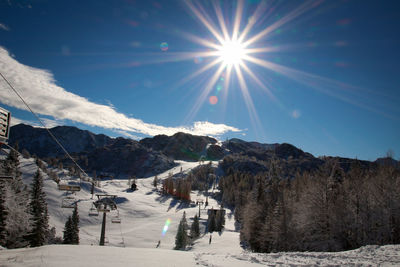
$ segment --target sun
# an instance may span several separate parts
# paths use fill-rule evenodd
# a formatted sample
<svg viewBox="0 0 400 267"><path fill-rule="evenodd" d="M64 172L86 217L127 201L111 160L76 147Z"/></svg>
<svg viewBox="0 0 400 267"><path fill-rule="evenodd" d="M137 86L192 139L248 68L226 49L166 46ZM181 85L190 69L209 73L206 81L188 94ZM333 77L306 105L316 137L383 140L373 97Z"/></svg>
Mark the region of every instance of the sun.
<svg viewBox="0 0 400 267"><path fill-rule="evenodd" d="M213 105L226 102L229 91L238 88L247 107L254 129L262 129L261 124L249 89L256 88L266 93L271 100L284 110L287 110L272 91L271 84L257 74L260 67L286 76L292 80L307 84L311 80L319 77L268 60L268 54L282 51L286 48L271 44L271 37L284 26L307 11L317 7L323 1L303 1L299 6L260 30L259 26L266 16L275 9L266 1L260 1L252 14L247 17L245 13L245 0L232 1L236 7L233 9L232 20L225 18L228 8L219 1L210 1L212 8L215 12L210 12L202 6L201 1L188 0L184 2L194 16L212 35L206 39L190 33L183 33L182 36L208 49L196 52L181 53L179 60L185 60L194 58L197 63L199 58L207 58L199 69L183 79L184 83L208 71L213 70L211 76L204 84L191 110L187 116L187 120L193 119L204 103L208 102ZM231 84L236 82L240 85L230 88ZM170 60L177 60L176 53ZM247 86L250 81L251 87Z"/></svg>
<svg viewBox="0 0 400 267"><path fill-rule="evenodd" d="M236 40L230 40L228 39L221 43L221 45L219 49L218 50L217 54L225 65L226 66L233 66L235 67L241 64L243 60L246 55L246 51L245 47L240 41Z"/></svg>

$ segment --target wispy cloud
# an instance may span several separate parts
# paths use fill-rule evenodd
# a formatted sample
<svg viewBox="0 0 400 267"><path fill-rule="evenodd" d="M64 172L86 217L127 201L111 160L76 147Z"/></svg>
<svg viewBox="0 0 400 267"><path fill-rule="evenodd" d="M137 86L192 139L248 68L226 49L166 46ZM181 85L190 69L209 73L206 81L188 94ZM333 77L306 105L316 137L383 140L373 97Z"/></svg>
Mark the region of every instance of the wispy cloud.
<svg viewBox="0 0 400 267"><path fill-rule="evenodd" d="M7 31L10 31L10 28L4 24L2 23L0 23L0 29Z"/></svg>
<svg viewBox="0 0 400 267"><path fill-rule="evenodd" d="M11 121L11 126L17 125L22 123L25 124L30 125L34 127L41 128L44 126L37 121L33 121L20 119L16 117L12 116ZM54 120L46 118L40 118L46 127L51 128L65 124L60 120Z"/></svg>
<svg viewBox="0 0 400 267"><path fill-rule="evenodd" d="M30 121L19 119L15 117L12 117L11 120L11 126L17 125L22 123L25 124L32 125L32 122Z"/></svg>
<svg viewBox="0 0 400 267"><path fill-rule="evenodd" d="M183 132L198 135L205 135L218 136L228 132L240 132L241 130L235 127L222 124L215 124L210 122L202 121L195 122L190 126L167 127L159 125L143 122L142 120L127 116L124 114L117 112L113 106L99 104L92 102L85 98L72 93L57 85L52 73L49 71L28 66L20 63L10 56L6 49L0 47L0 69L4 75L22 95L34 111L40 114L54 117L57 121L66 119L92 126L118 130L128 133L138 133L152 136L160 134L172 135L177 132ZM5 81L1 79L0 84L0 101L4 104L25 110L28 110L15 93L11 91Z"/></svg>
<svg viewBox="0 0 400 267"><path fill-rule="evenodd" d="M114 132L126 137L127 137L134 140L138 140L142 139L141 137L134 135L122 130L114 130Z"/></svg>

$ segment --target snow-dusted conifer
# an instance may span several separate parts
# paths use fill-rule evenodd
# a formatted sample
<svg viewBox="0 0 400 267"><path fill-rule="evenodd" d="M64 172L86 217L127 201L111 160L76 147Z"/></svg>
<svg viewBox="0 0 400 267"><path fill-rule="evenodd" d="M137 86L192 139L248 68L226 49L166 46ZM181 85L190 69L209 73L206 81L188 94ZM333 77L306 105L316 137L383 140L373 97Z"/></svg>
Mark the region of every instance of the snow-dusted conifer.
<svg viewBox="0 0 400 267"><path fill-rule="evenodd" d="M186 230L187 229L187 225L186 221L185 212L184 212L183 216L179 224L178 229L175 240L175 250L184 250L186 247L188 243L188 238Z"/></svg>
<svg viewBox="0 0 400 267"><path fill-rule="evenodd" d="M4 186L3 181L0 181L0 246L5 246L6 234L6 220L8 212L7 213L5 202L5 190Z"/></svg>
<svg viewBox="0 0 400 267"><path fill-rule="evenodd" d="M185 210L183 213L182 219L181 219L183 223L185 231L189 229L189 227L187 223L186 214Z"/></svg>
<svg viewBox="0 0 400 267"><path fill-rule="evenodd" d="M224 212L222 208L216 212L215 222L216 226L215 230L218 231L222 231L223 227L224 229L225 221L224 215L223 211Z"/></svg>
<svg viewBox="0 0 400 267"><path fill-rule="evenodd" d="M153 185L156 189L157 188L158 180L158 178L156 174L153 181Z"/></svg>
<svg viewBox="0 0 400 267"><path fill-rule="evenodd" d="M31 217L32 224L32 228L28 235L29 242L32 247L41 246L47 243L46 237L49 231L48 220L47 204L45 198L45 194L43 190L43 178L41 174L39 169L38 169L33 179L31 193L31 199L29 207L32 218Z"/></svg>
<svg viewBox="0 0 400 267"><path fill-rule="evenodd" d="M72 232L72 218L73 217L69 216L65 224L64 230L63 233L63 243L66 244L72 244L72 238L73 240L72 234L73 230Z"/></svg>
<svg viewBox="0 0 400 267"><path fill-rule="evenodd" d="M74 208L73 213L71 218L72 222L72 244L79 244L79 217L77 203Z"/></svg>
<svg viewBox="0 0 400 267"><path fill-rule="evenodd" d="M199 223L199 219L197 215L197 213L194 218L193 222L191 226L190 235L192 239L198 238L200 234Z"/></svg>
<svg viewBox="0 0 400 267"><path fill-rule="evenodd" d="M72 214L73 215L68 217L67 221L66 221L63 233L63 243L66 244L79 244L79 221L78 208L76 204L75 206Z"/></svg>
<svg viewBox="0 0 400 267"><path fill-rule="evenodd" d="M11 149L7 157L2 163L3 172L6 176L10 176L14 179L3 182L3 186L1 194L4 201L5 213L6 214L4 227L5 225L4 239L2 239L2 243L8 248L17 248L26 246L27 244L25 237L29 230L29 214L27 210L26 203L29 202L28 191L21 178L21 173L19 170L19 166L18 151ZM16 145L16 149L18 149L18 145Z"/></svg>
<svg viewBox="0 0 400 267"><path fill-rule="evenodd" d="M213 211L212 211L208 217L208 232L212 233L212 232L216 231L216 224L215 215Z"/></svg>

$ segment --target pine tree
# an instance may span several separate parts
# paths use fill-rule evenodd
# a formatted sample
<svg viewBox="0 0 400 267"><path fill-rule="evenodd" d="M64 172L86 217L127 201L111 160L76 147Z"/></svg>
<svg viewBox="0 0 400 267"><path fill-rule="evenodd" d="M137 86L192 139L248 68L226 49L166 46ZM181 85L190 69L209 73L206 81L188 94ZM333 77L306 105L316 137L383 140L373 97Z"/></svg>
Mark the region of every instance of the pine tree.
<svg viewBox="0 0 400 267"><path fill-rule="evenodd" d="M191 191L191 181L188 177L188 179L185 179L183 183L183 189L182 198L187 201L190 201L191 199L190 195Z"/></svg>
<svg viewBox="0 0 400 267"><path fill-rule="evenodd" d="M175 190L175 195L178 199L182 199L183 193L182 181L183 180L179 179L176 181Z"/></svg>
<svg viewBox="0 0 400 267"><path fill-rule="evenodd" d="M216 212L215 223L216 221L215 225L216 224L215 230L218 231L222 231L223 227L224 229L225 221L224 215L224 211L222 208Z"/></svg>
<svg viewBox="0 0 400 267"><path fill-rule="evenodd" d="M185 212L179 224L178 229L175 240L175 250L184 250L186 247L188 243L188 238L187 233L185 227L187 226L185 215ZM186 226L185 225L186 223Z"/></svg>
<svg viewBox="0 0 400 267"><path fill-rule="evenodd" d="M213 211L214 210L211 210L210 215L208 217L208 232L212 233L212 232L216 231L216 224L215 215Z"/></svg>
<svg viewBox="0 0 400 267"><path fill-rule="evenodd" d="M73 217L69 216L65 224L64 230L63 233L63 243L66 244L72 244L73 236L72 237L73 229L72 231L73 225L72 218Z"/></svg>
<svg viewBox="0 0 400 267"><path fill-rule="evenodd" d="M72 214L73 215L68 217L67 221L66 221L63 233L63 243L66 244L79 244L79 221L78 208L76 204L75 206Z"/></svg>
<svg viewBox="0 0 400 267"><path fill-rule="evenodd" d="M185 231L189 229L189 227L187 223L186 214L186 213L184 210L183 215L181 220L183 223Z"/></svg>
<svg viewBox="0 0 400 267"><path fill-rule="evenodd" d="M170 176L166 179L167 185L167 190L168 194L173 195L174 195L174 184L173 180L172 175L168 175Z"/></svg>
<svg viewBox="0 0 400 267"><path fill-rule="evenodd" d="M45 194L43 190L43 179L39 169L38 169L33 179L31 193L30 209L32 225L32 229L28 235L29 242L32 247L41 246L47 243L46 237L49 230L48 219L47 204L45 200Z"/></svg>
<svg viewBox="0 0 400 267"><path fill-rule="evenodd" d="M79 244L79 217L77 203L74 208L73 213L71 218L72 222L72 232L71 236L72 236L71 244Z"/></svg>
<svg viewBox="0 0 400 267"><path fill-rule="evenodd" d="M200 235L199 223L199 219L197 215L197 213L194 218L193 222L191 226L190 233L191 238L194 239L198 238Z"/></svg>
<svg viewBox="0 0 400 267"><path fill-rule="evenodd" d="M2 237L0 242L8 248L17 248L27 246L26 235L29 230L29 214L26 203L30 202L27 188L22 181L21 177L21 173L19 170L19 166L18 151L11 149L7 157L3 162L2 166L3 172L6 176L11 176L13 179L3 183L1 194L5 211L3 219L6 221L3 225L6 229L2 233L4 236L4 240ZM18 145L16 145L16 149L18 149Z"/></svg>
<svg viewBox="0 0 400 267"><path fill-rule="evenodd" d="M157 174L154 178L153 183L153 185L156 189L157 188L158 180Z"/></svg>
<svg viewBox="0 0 400 267"><path fill-rule="evenodd" d="M4 186L2 181L0 181L0 246L5 246L6 242L6 222L8 211L7 213L5 202L5 191Z"/></svg>
<svg viewBox="0 0 400 267"><path fill-rule="evenodd" d="M14 178L21 175L21 174L18 168L19 163L18 154L17 149L18 151L18 144L16 144L15 149L11 149L6 159L3 163L3 170L5 174L5 175L10 176Z"/></svg>

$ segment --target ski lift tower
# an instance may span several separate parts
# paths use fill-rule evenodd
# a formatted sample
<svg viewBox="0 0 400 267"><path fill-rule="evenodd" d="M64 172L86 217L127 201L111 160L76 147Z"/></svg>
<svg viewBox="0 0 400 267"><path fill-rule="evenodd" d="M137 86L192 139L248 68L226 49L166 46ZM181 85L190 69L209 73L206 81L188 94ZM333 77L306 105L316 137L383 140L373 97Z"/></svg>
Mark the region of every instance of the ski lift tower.
<svg viewBox="0 0 400 267"><path fill-rule="evenodd" d="M7 110L0 107L0 149L3 144L8 144L9 133L11 120L11 113ZM0 179L13 179L13 177L0 174Z"/></svg>
<svg viewBox="0 0 400 267"><path fill-rule="evenodd" d="M104 247L105 239L106 216L107 212L118 209L117 208L117 206L115 202L116 195L100 194L96 194L98 200L93 203L96 208L98 212L103 212L103 216L101 232L100 240L99 245Z"/></svg>

